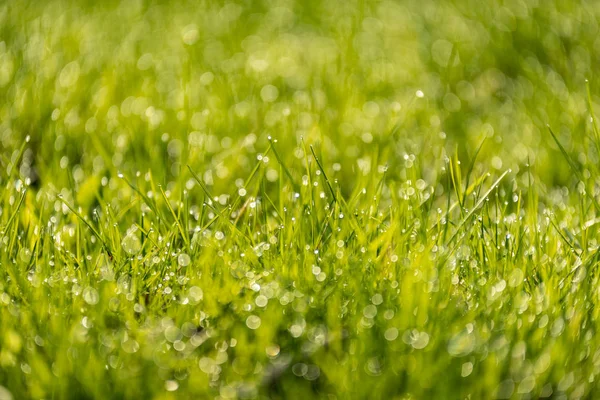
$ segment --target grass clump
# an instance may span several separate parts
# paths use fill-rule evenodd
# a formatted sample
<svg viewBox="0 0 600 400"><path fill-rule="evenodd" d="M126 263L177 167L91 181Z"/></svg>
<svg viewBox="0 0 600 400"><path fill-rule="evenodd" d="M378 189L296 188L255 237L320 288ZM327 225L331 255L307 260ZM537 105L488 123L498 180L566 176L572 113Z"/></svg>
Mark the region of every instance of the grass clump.
<svg viewBox="0 0 600 400"><path fill-rule="evenodd" d="M599 86L594 76L600 11L594 3L560 2L313 2L96 2L52 0L48 2L9 1L0 5L0 318L0 398L220 398L593 398L599 396L600 346L597 336L600 135L594 118Z"/></svg>

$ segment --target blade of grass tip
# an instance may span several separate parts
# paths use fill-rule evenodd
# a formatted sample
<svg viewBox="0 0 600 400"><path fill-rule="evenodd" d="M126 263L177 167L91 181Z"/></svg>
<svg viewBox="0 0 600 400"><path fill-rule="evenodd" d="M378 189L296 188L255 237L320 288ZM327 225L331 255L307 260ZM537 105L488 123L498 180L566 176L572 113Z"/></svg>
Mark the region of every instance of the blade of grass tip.
<svg viewBox="0 0 600 400"><path fill-rule="evenodd" d="M559 148L563 156L577 177L582 181L581 176L576 166L568 154L566 150L562 145L558 139L549 125L547 125L547 128L553 139Z"/></svg>
<svg viewBox="0 0 600 400"><path fill-rule="evenodd" d="M339 203L342 210L345 215L348 216L348 220L355 233L356 233L357 239L361 245L366 243L366 236L364 231L360 228L360 224L357 220L357 218L353 212L352 213L348 204L343 197L339 197L340 201Z"/></svg>
<svg viewBox="0 0 600 400"><path fill-rule="evenodd" d="M59 200L66 205L69 210L80 219L83 223L87 225L87 226L102 244L107 253L112 260L113 254L103 237L99 233L81 214L62 197L62 195L58 195Z"/></svg>
<svg viewBox="0 0 600 400"><path fill-rule="evenodd" d="M533 184L532 179L532 166L531 161L528 155L527 166L528 188L527 194L528 198L528 213L532 221L532 226L538 226L537 209L536 193L535 193ZM541 249L539 230L535 229L531 229L531 234L534 235L536 249ZM538 257L538 252L536 252L534 257ZM537 210L532 212L531 210Z"/></svg>
<svg viewBox="0 0 600 400"><path fill-rule="evenodd" d="M462 197L460 193L462 189L462 172L460 166L460 162L458 152L458 146L456 146L453 160L454 162L454 172L457 186L456 189L458 198ZM460 204L464 207L464 203Z"/></svg>
<svg viewBox="0 0 600 400"><path fill-rule="evenodd" d="M267 204L266 202L262 202L261 201L260 206L262 209L262 215L263 219L262 221L265 231L268 235L271 235L271 232L269 230L268 217L268 213ZM276 208L270 200L266 192L265 181L265 177L263 176L261 184L261 194L263 198L264 199L268 199L268 203L272 205L275 212L276 213L277 213Z"/></svg>
<svg viewBox="0 0 600 400"><path fill-rule="evenodd" d="M219 210L214 206L210 204L206 203L206 205L214 210L216 214L215 218L212 219L205 228L201 228L203 230L209 227L215 220L219 218L225 221L229 225L244 238L249 240L248 236L241 231L237 226L237 218L235 223L233 222ZM193 177L203 190L208 198L212 200L212 196L208 190L202 182L199 177L192 169L188 164L187 166Z"/></svg>
<svg viewBox="0 0 600 400"><path fill-rule="evenodd" d="M563 231L564 235L571 241L578 252L580 255L583 251L583 248L578 240L575 236L570 230L565 227L562 231Z"/></svg>
<svg viewBox="0 0 600 400"><path fill-rule="evenodd" d="M159 212L154 201L152 200L134 185L121 173L118 173L117 176L121 179L135 192L143 199L146 204L155 214L159 219L164 219Z"/></svg>
<svg viewBox="0 0 600 400"><path fill-rule="evenodd" d="M306 171L306 175L308 179L308 187L312 187L311 171L309 161L308 153L306 150L306 144L303 138L304 137L301 137L301 141L303 148L304 158Z"/></svg>
<svg viewBox="0 0 600 400"><path fill-rule="evenodd" d="M306 148L306 144L303 137L300 138L303 148L304 159L307 179L308 185L307 184L308 196L305 198L303 195L302 202L303 206L310 211L310 218L313 223L309 223L310 227L310 240L314 243L316 232L315 234L315 229L319 224L317 213L312 212L315 204L315 200L314 191L310 189L313 187L312 180L311 175L312 177L311 165L307 149Z"/></svg>
<svg viewBox="0 0 600 400"><path fill-rule="evenodd" d="M213 199L213 198L207 187L204 184L200 178L193 170L188 164L187 166L190 172L195 180L200 186L203 191L207 197L212 203ZM212 207L213 209L216 207Z"/></svg>
<svg viewBox="0 0 600 400"><path fill-rule="evenodd" d="M558 139L549 125L546 126L553 139L559 148L563 156L580 182L585 182L583 177L577 168L574 162L569 155ZM592 201L597 210L600 211L600 205L596 199L590 191L586 190L586 194Z"/></svg>
<svg viewBox="0 0 600 400"><path fill-rule="evenodd" d="M167 206L171 213L174 219L180 233L188 249L189 249L190 245L188 236L186 232L181 225L178 217L171 205L171 204L164 191L161 185L158 185L159 189Z"/></svg>
<svg viewBox="0 0 600 400"><path fill-rule="evenodd" d="M314 245L315 250L319 249L320 246L327 229L328 226L329 228L329 222L333 214L334 214L335 208L331 207L331 210L325 220L323 224L323 226L316 242L315 247Z"/></svg>
<svg viewBox="0 0 600 400"><path fill-rule="evenodd" d="M20 298L24 305L29 305L29 299L32 287L28 283L23 272L16 269L18 264L11 262L7 262L3 268L10 278L8 281L14 282L16 289L20 294ZM12 240L8 250L8 254L13 254L15 243L18 235L19 225L17 222L12 229ZM18 207L14 212L13 215L17 216L22 203L21 201ZM10 217L11 226L15 218ZM9 225L8 223L5 230L8 230ZM1 243L4 243L4 234Z"/></svg>
<svg viewBox="0 0 600 400"><path fill-rule="evenodd" d="M106 228L106 232L108 232L108 236L102 228L102 225L98 219L98 227L104 238L111 244L113 249L120 249L120 240L121 234L119 229L118 224L110 222L118 221L114 212L113 208L110 203L106 203L105 206L106 219L108 223Z"/></svg>
<svg viewBox="0 0 600 400"><path fill-rule="evenodd" d="M451 161L448 162L450 171L445 172L446 178L447 184L446 182L448 192L446 196L446 222L444 225L443 236L443 240L445 243L447 236L449 226L451 207L451 174L452 176L451 169ZM460 201L459 203L458 199L456 203L460 205ZM462 216L462 210L461 213Z"/></svg>
<svg viewBox="0 0 600 400"><path fill-rule="evenodd" d="M451 51L449 59L448 57L448 62L446 66L445 71L446 72L448 81L452 81L452 66L457 65L456 60L457 62L458 52L457 47L455 43L451 43Z"/></svg>
<svg viewBox="0 0 600 400"><path fill-rule="evenodd" d="M250 183L254 178L260 167L265 164L261 161L258 161L254 167L250 174L244 183L244 188L247 189ZM234 201L230 204L229 209L230 210L229 217L231 217L232 213L235 212L236 208L241 200L243 196L241 196L238 191L238 195L236 196ZM263 157L268 155L272 148L272 143L270 143L263 155ZM236 224L238 219L236 218Z"/></svg>
<svg viewBox="0 0 600 400"><path fill-rule="evenodd" d="M552 226L566 245L576 254L577 254L576 248L574 246L563 234L559 228L552 219L549 219L549 221Z"/></svg>
<svg viewBox="0 0 600 400"><path fill-rule="evenodd" d="M198 175L193 171L189 165L188 166L188 170L189 168L190 172L197 183L198 183L209 200L210 201L205 203L207 206L214 210L219 217L225 219L229 222L231 223L231 221L223 215L222 211L218 209L216 205L217 204L215 201L215 205L211 204L213 203L213 197ZM234 203L235 207L236 203Z"/></svg>
<svg viewBox="0 0 600 400"><path fill-rule="evenodd" d="M143 226L137 223L133 223L140 231L144 236L146 240L150 241L153 246L159 249L163 247L153 239L151 234L149 230L144 229Z"/></svg>
<svg viewBox="0 0 600 400"><path fill-rule="evenodd" d="M273 151L276 158L283 170L285 174L288 178L295 192L299 192L299 185L296 183L287 167L286 166L283 162L276 149L275 145L277 142L277 140L272 138L270 135L268 138L271 143L271 146Z"/></svg>
<svg viewBox="0 0 600 400"><path fill-rule="evenodd" d="M271 206L272 206L277 218L279 219L280 223L284 223L284 220L282 216L272 200L264 190L263 195L263 196Z"/></svg>
<svg viewBox="0 0 600 400"><path fill-rule="evenodd" d="M596 249L593 253L589 254L581 263L575 265L559 282L559 288L563 285L565 281L582 267L587 268L593 267L598 265L595 259L600 255L600 249Z"/></svg>
<svg viewBox="0 0 600 400"><path fill-rule="evenodd" d="M116 217L116 220L119 221L136 205L136 203L140 201L140 199L136 197L137 198L134 198L120 210Z"/></svg>
<svg viewBox="0 0 600 400"><path fill-rule="evenodd" d="M452 185L454 189L459 206L461 216L464 215L464 208L463 197L460 193L460 173L458 165L456 158L456 154L455 157L451 158L449 164L450 174Z"/></svg>
<svg viewBox="0 0 600 400"><path fill-rule="evenodd" d="M312 145L310 145L310 149L313 156L320 170L323 175L326 182L334 200L337 204L337 197L333 188L320 162L320 161L316 155L314 149Z"/></svg>
<svg viewBox="0 0 600 400"><path fill-rule="evenodd" d="M10 240L9 249L9 254L12 254L14 248L17 241L18 233L18 228L19 224L17 222L13 231L12 239ZM22 205L24 201L25 195L25 190L23 190L22 197L21 195L22 201L20 198L18 209L17 209L14 214L16 219L16 216ZM4 238L1 239L4 240Z"/></svg>
<svg viewBox="0 0 600 400"><path fill-rule="evenodd" d="M183 213L179 215L181 215L183 225L186 229L189 238L190 232L190 225L191 227L189 216L190 218L189 207L189 198L187 189L183 185L181 188L181 193L180 195L182 200L181 200L183 207Z"/></svg>
<svg viewBox="0 0 600 400"><path fill-rule="evenodd" d="M187 165L188 168L190 172L195 180L200 186L208 199L208 202L205 202L206 205L216 212L218 216L224 218L221 211L216 206L217 202L213 202L213 197L198 175L193 171L189 165ZM214 203L215 205L212 204Z"/></svg>
<svg viewBox="0 0 600 400"><path fill-rule="evenodd" d="M484 203L488 197L492 192L499 184L507 174L512 170L508 169L498 178L484 194L480 197L478 201L475 205L463 219L461 223L457 227L456 231L447 243L451 243L456 237L459 233L461 229L468 221L471 217L480 207Z"/></svg>
<svg viewBox="0 0 600 400"><path fill-rule="evenodd" d="M3 226L2 232L2 236L0 239L0 243L3 241L6 235L6 232L16 217L22 205L25 198L26 192L26 190L23 190L17 206L4 227Z"/></svg>
<svg viewBox="0 0 600 400"><path fill-rule="evenodd" d="M484 138L478 147L474 155L468 168L466 177L465 182L465 188L469 188L470 178L475 165L476 160L485 143L488 137L484 137ZM463 200L463 204L466 202L467 192L465 189Z"/></svg>

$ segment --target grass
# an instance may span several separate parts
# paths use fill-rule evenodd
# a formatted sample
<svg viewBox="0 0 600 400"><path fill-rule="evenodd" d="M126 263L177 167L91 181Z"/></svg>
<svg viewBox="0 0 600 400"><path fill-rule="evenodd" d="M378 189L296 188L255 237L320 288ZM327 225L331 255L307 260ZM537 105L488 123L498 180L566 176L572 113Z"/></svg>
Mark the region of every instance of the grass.
<svg viewBox="0 0 600 400"><path fill-rule="evenodd" d="M600 7L594 2L362 1L158 2L8 1L0 4L0 286L0 399L349 398L530 398L581 399L599 397L600 351L598 303L600 140L596 119L600 89L596 75Z"/></svg>

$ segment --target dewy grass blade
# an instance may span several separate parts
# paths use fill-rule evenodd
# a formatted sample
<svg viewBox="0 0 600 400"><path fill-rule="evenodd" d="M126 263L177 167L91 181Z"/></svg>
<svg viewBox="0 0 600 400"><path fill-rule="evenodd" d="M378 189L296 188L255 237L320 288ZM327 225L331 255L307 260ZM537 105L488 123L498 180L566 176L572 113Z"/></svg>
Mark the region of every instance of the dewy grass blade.
<svg viewBox="0 0 600 400"><path fill-rule="evenodd" d="M312 154L324 178L332 196L334 201L337 202L337 197L335 191L332 186L323 167L320 162L314 151L314 149L312 145L311 144L310 149Z"/></svg>
<svg viewBox="0 0 600 400"><path fill-rule="evenodd" d="M451 238L448 242L449 244L453 242L457 235L461 233L461 230L474 214L488 198L489 196L500 183L507 174L511 172L511 170L506 170L491 186L479 199L477 202L462 220L456 228L455 232Z"/></svg>
<svg viewBox="0 0 600 400"><path fill-rule="evenodd" d="M549 125L546 126L553 139L559 148L563 156L571 168L572 171L578 179L580 183L581 182L585 184L585 180L581 174L579 170L567 152L554 133ZM596 210L600 212L600 205L597 200L593 193L586 190L587 195L593 203L596 208Z"/></svg>
<svg viewBox="0 0 600 400"><path fill-rule="evenodd" d="M82 215L59 194L58 198L75 216L89 228L97 239L102 243L104 248L108 255L111 259L114 257L113 253L108 245L104 239L100 234L83 215Z"/></svg>
<svg viewBox="0 0 600 400"><path fill-rule="evenodd" d="M161 186L159 186L159 189L166 204L169 210L175 221L175 223L181 235L181 236L185 243L187 248L189 249L190 245L188 234L186 229L185 231L181 225L178 215L175 212L169 200Z"/></svg>
<svg viewBox="0 0 600 400"><path fill-rule="evenodd" d="M271 143L271 147L276 158L282 169L292 185L293 189L296 193L300 191L299 186L295 181L289 170L278 153L276 149L275 143L278 142L270 137L269 138L269 139Z"/></svg>

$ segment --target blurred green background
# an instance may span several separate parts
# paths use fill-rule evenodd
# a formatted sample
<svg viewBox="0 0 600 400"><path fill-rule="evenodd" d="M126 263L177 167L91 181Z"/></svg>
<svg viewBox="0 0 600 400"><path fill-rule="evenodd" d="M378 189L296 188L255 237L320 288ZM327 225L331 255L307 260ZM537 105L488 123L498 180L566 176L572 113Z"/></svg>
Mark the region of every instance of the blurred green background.
<svg viewBox="0 0 600 400"><path fill-rule="evenodd" d="M87 173L114 169L131 174L150 158L153 175L166 182L178 175L185 164L207 171L218 190L249 172L254 153L266 149L268 134L277 138L291 159L302 138L310 143L319 143L328 160L357 166L355 161L385 151L393 159L408 153L423 153L423 160L440 158L442 148L459 151L460 158L467 159L486 136L491 139L481 155L498 169L522 167L529 160L537 165L544 182L562 184L569 176L568 167L551 161L559 154L544 128L549 123L569 149L587 140L585 79L589 79L594 102L599 85L593 72L600 58L599 3L592 1L463 1L429 1L385 2L356 1L158 2L133 1L81 2L54 1L44 2L8 1L0 6L0 138L6 158L30 134L32 146L28 156L40 185L66 176L64 169L75 169L75 184ZM351 168L344 168L339 178L353 177ZM100 158L100 146L109 157Z"/></svg>

